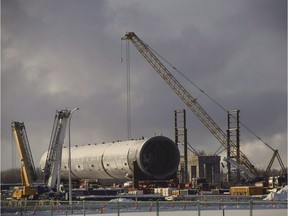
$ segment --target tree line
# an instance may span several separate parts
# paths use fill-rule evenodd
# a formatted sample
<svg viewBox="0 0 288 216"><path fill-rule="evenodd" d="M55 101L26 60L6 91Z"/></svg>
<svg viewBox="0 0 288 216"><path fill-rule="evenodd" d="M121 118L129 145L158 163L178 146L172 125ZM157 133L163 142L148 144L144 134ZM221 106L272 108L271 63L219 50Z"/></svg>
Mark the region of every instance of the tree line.
<svg viewBox="0 0 288 216"><path fill-rule="evenodd" d="M4 170L6 171L1 171L1 183L20 183L22 182L21 177L21 172L20 168L13 168L15 169ZM43 182L44 176L40 169L41 168L36 168L36 170L38 178L37 182ZM281 171L276 169L271 169L270 174L270 176L276 176L281 175ZM264 174L265 171L263 170L259 170L260 172L258 173L263 174Z"/></svg>
<svg viewBox="0 0 288 216"><path fill-rule="evenodd" d="M21 169L19 168L12 168L14 169L10 169L3 171L1 171L1 183L20 183L22 182L21 175ZM37 182L42 182L43 180L43 174L40 169L41 168L36 168L36 170L38 178Z"/></svg>

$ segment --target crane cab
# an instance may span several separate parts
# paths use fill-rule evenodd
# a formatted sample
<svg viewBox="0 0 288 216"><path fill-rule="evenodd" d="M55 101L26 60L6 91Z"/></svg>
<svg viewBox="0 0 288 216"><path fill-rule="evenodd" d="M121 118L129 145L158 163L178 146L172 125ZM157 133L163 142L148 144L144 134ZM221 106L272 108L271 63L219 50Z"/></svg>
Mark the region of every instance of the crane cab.
<svg viewBox="0 0 288 216"><path fill-rule="evenodd" d="M21 198L33 199L36 194L36 190L35 187L31 186L18 186L14 187L14 188L12 192L12 198L15 199L23 199Z"/></svg>

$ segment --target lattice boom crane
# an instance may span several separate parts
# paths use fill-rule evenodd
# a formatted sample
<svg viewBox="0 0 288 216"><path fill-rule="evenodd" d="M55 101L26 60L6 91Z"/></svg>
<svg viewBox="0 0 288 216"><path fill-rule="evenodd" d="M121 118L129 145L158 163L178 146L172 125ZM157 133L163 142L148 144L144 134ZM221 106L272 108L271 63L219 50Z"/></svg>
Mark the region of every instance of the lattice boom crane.
<svg viewBox="0 0 288 216"><path fill-rule="evenodd" d="M70 112L69 110L65 109L66 110L56 111L53 127L50 141L47 156L46 161L43 172L44 172L44 183L45 183L52 188L55 189L56 185L56 180L57 182L57 192L59 192L60 188L60 174L63 144L64 143L66 128L67 123Z"/></svg>
<svg viewBox="0 0 288 216"><path fill-rule="evenodd" d="M33 159L29 143L25 127L24 122L12 122L11 126L12 130L18 148L20 163L21 161L21 172L22 186L13 188L12 197L16 199L27 198L36 194L36 191L33 185L33 181L37 181L37 175L33 160Z"/></svg>
<svg viewBox="0 0 288 216"><path fill-rule="evenodd" d="M172 74L156 56L150 49L148 45L143 42L134 32L128 32L120 39L127 40L131 41L136 48L148 62L155 70L173 90L204 125L214 136L227 150L227 135L215 122L208 114L199 104L195 98L180 84ZM240 157L238 162L249 170L253 174L258 177L259 175L257 170L244 154L240 150ZM230 140L229 144L231 149L236 150L236 143ZM231 151L231 156L236 158L236 151Z"/></svg>

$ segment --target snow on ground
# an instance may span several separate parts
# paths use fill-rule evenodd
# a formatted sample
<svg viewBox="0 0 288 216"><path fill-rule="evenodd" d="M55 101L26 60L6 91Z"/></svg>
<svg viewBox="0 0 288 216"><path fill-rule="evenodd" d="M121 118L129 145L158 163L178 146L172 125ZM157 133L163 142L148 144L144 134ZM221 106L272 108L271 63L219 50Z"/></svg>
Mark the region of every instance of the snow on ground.
<svg viewBox="0 0 288 216"><path fill-rule="evenodd" d="M288 187L287 185L281 189L280 190L276 192L272 192L268 194L266 198L263 199L265 200L270 200L268 201L275 200L275 201L282 200L288 200Z"/></svg>
<svg viewBox="0 0 288 216"><path fill-rule="evenodd" d="M201 211L200 215L203 216L250 216L250 212L249 210L245 210L241 209L243 210L223 210L211 210ZM287 209L266 209L264 210L253 210L252 216L287 216ZM164 212L159 212L159 216L173 216L177 215L186 216L198 216L198 211L162 211ZM119 216L153 216L157 215L156 212L121 212L120 211ZM113 213L111 213L105 214L107 213L100 214L102 213L92 214L86 214L86 216L97 216L101 215L106 216L118 216L117 212ZM15 216L22 215L18 212L14 213L6 214L2 214L0 215L7 216ZM61 216L65 215L82 216L85 214L60 214L54 213L53 215L57 215ZM35 216L46 215L51 215L51 214L47 212L49 214L43 214L43 212L39 212L35 214ZM23 213L23 216L28 215L33 215L31 214L27 214Z"/></svg>
<svg viewBox="0 0 288 216"><path fill-rule="evenodd" d="M253 210L253 216L287 216L287 209L274 209L272 210ZM197 216L199 212L195 211L171 211L169 212L159 212L159 216L173 216L177 215L186 216ZM224 210L224 215L227 216L250 216L250 211L248 210ZM128 213L120 213L120 216L148 216L156 215L156 212L132 212ZM223 216L223 210L214 210L208 211L210 210L206 211L201 211L201 216ZM115 214L103 214L106 216L114 216L118 214L113 213Z"/></svg>
<svg viewBox="0 0 288 216"><path fill-rule="evenodd" d="M26 213L22 207L23 212L21 214L19 207L10 207L6 205L1 206L1 215L6 216L24 216L28 215L43 216L47 216L51 215L60 216L68 215L79 216L85 215L90 216L102 215L107 216L150 216L154 215L165 216L172 216L176 215L185 216L260 216L288 216L287 208L288 194L288 186L286 186L276 192L272 192L262 201L253 201L253 204L248 202L233 202L215 203L211 202L206 205L202 201L197 207L197 202L187 202L187 206L185 202L175 202L172 209L171 203L167 202L159 202L159 213L156 212L156 205L148 202L139 202L139 206L135 207L135 203L127 202L121 203L117 208L117 203L111 203L103 209L99 207L103 205L103 202L87 203L85 205L85 214L84 212L82 203L76 203L73 206L73 214L68 210L67 205L59 206L59 209L48 206L37 206L39 207L28 206ZM200 211L200 215L197 209L198 207ZM105 212L98 211L101 209ZM250 212L250 208L252 208L252 212ZM116 211L119 207L119 212Z"/></svg>

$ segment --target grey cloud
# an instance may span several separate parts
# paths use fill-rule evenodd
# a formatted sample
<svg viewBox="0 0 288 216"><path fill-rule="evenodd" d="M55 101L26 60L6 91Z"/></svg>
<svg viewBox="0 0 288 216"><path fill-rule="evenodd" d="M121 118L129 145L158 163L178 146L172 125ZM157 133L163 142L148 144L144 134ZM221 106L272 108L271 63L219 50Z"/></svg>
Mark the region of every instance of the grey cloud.
<svg viewBox="0 0 288 216"><path fill-rule="evenodd" d="M127 138L126 120L126 73L125 63L120 63L121 53L121 36L127 31L134 31L147 43L209 94L227 108L240 108L242 120L262 137L269 138L281 133L280 146L283 159L288 158L285 153L286 145L287 126L285 122L287 118L286 56L286 1L280 1L206 1L186 1L182 3L171 1L148 2L144 1L54 1L12 1L2 1L2 116L1 120L2 132L2 169L11 168L11 137L10 124L13 119L25 122L36 166L42 153L47 150L56 109L80 107L79 111L73 117L73 144L80 144L116 140L123 140ZM152 136L155 131L173 139L173 109L185 108L181 101L131 45L130 47L131 67L132 137L137 138L143 136ZM191 113L187 110L189 142L199 149L215 151L220 145ZM179 75L175 75L225 131L226 125L226 115ZM245 137L243 145L256 140ZM122 42L122 57L126 43Z"/></svg>

